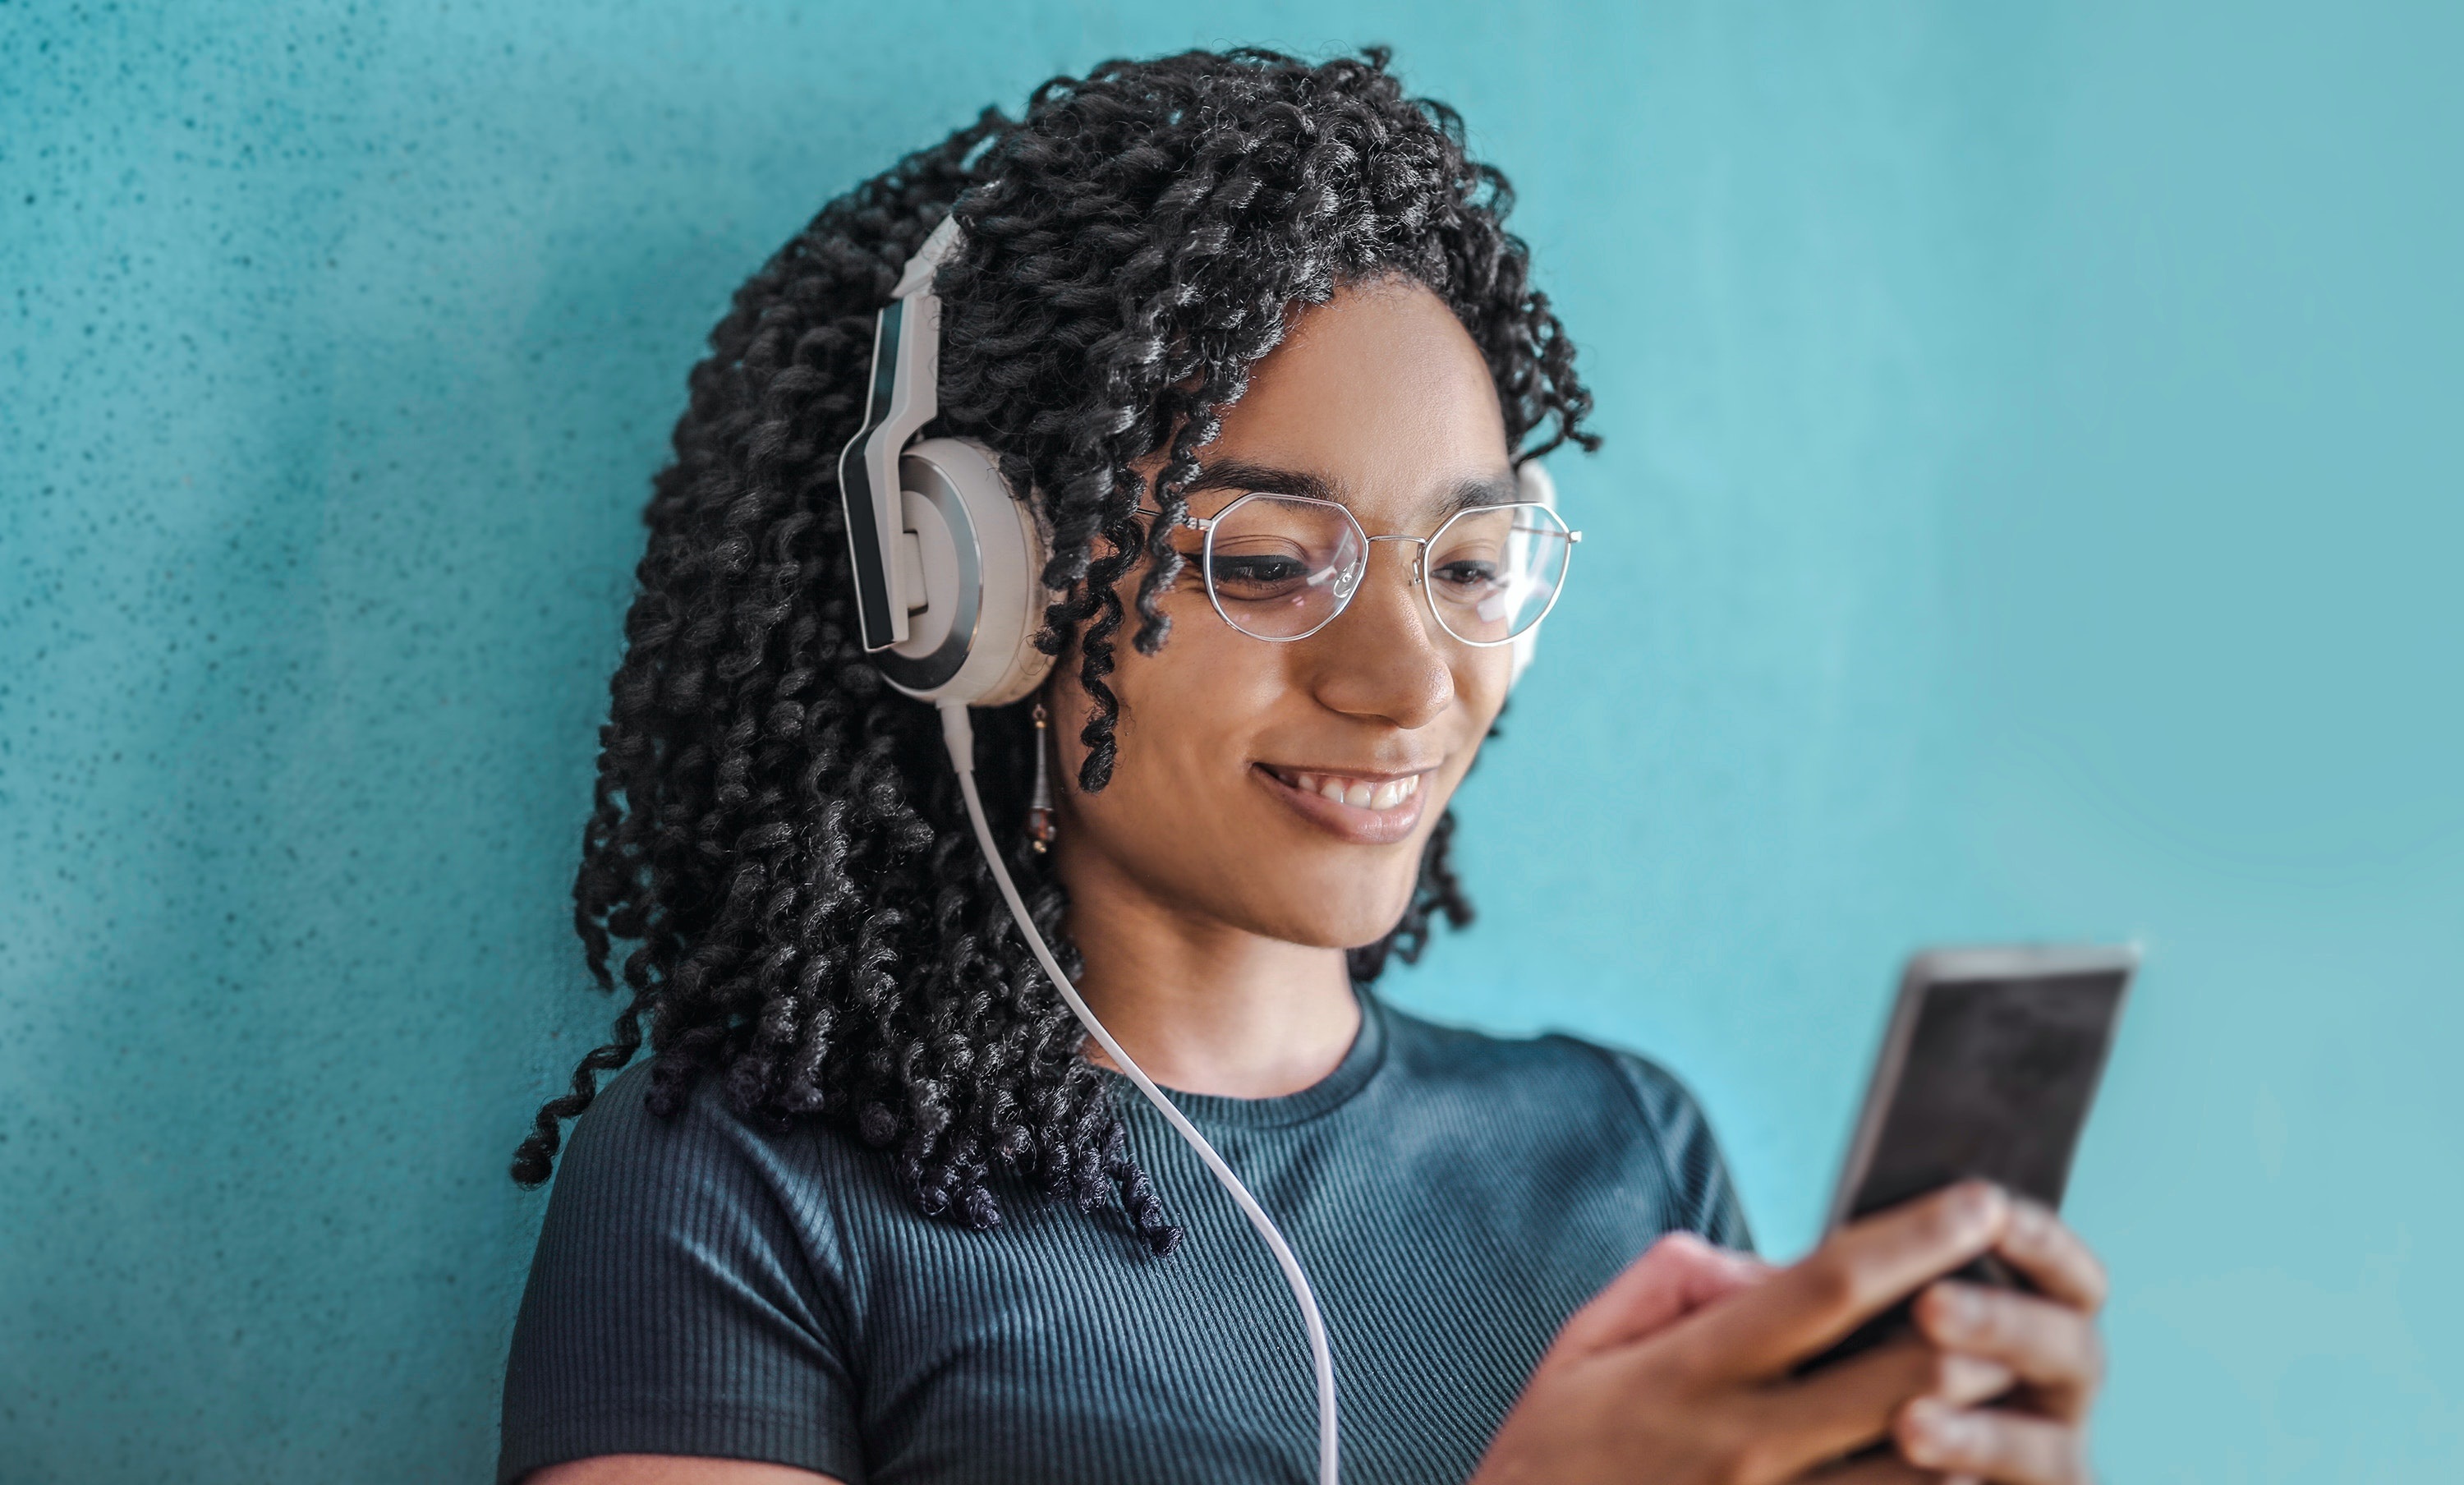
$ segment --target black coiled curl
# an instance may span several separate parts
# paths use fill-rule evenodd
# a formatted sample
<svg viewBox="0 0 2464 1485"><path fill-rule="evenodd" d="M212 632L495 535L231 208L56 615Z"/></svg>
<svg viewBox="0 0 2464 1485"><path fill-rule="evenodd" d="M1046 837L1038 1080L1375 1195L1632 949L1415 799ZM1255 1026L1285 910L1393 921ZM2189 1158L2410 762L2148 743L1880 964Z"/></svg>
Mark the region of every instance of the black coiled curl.
<svg viewBox="0 0 2464 1485"><path fill-rule="evenodd" d="M1152 654L1170 632L1158 603L1178 573L1165 521L1146 529L1133 460L1165 450L1155 499L1177 515L1203 447L1299 304L1324 303L1340 284L1398 274L1426 284L1452 307L1491 366L1511 447L1594 446L1571 348L1503 221L1512 198L1502 174L1464 157L1461 121L1441 103L1407 99L1375 50L1317 65L1256 50L1111 63L1040 87L1018 122L994 111L830 204L739 290L693 374L670 465L656 477L575 892L576 922L593 976L607 989L618 944L627 1004L517 1151L512 1173L526 1186L548 1179L563 1122L590 1105L600 1078L651 1046L649 1108L671 1118L701 1075L714 1074L736 1110L781 1128L806 1117L834 1121L888 1154L918 1212L981 1230L999 1223L998 1173L1089 1211L1117 1199L1140 1237L1159 1254L1177 1242L1070 1017L1017 936L971 836L932 709L890 691L857 641L834 458L860 420L874 314L926 234L955 209L968 234L938 278L946 308L939 433L973 435L1000 451L1014 488L1035 490L1052 541L1044 649L1076 655L1092 706L1080 786L1100 790L1115 765L1113 648L1128 615L1117 587L1136 569L1134 645ZM1419 954L1438 917L1461 927L1472 912L1447 862L1452 815L1435 827L1410 907L1391 934L1349 956L1356 979ZM1032 729L1017 706L978 714L978 773L994 818L1021 842ZM1066 901L1044 857L1013 844L1008 864L1066 970L1081 967L1061 927Z"/></svg>

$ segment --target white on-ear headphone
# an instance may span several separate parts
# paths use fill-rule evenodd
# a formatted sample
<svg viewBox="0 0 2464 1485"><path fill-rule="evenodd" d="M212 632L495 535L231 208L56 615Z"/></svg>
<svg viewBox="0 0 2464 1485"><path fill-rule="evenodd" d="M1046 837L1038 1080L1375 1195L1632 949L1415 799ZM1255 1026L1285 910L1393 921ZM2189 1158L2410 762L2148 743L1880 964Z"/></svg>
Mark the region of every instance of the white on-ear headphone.
<svg viewBox="0 0 2464 1485"><path fill-rule="evenodd" d="M956 217L945 218L905 267L890 304L879 313L865 423L841 454L839 472L864 646L893 688L921 700L991 706L1021 699L1040 686L1053 662L1032 644L1049 596L1041 583L1047 549L1030 503L1013 495L991 451L975 440L937 438L908 447L908 440L936 415L941 303L932 282L939 265L961 239Z"/></svg>
<svg viewBox="0 0 2464 1485"><path fill-rule="evenodd" d="M1338 1485L1337 1401L1331 1345L1308 1278L1276 1226L1222 1158L1117 1043L1085 1004L1034 925L993 838L973 775L972 705L1001 705L1025 698L1043 682L1053 661L1032 644L1050 595L1041 583L1048 549L1031 505L1010 489L991 450L971 439L936 438L908 447L908 440L936 414L941 306L933 280L961 235L954 215L943 220L905 266L891 303L879 312L864 424L841 454L839 472L864 647L895 690L936 705L974 832L999 889L1038 963L1080 1023L1205 1164L1269 1248L1302 1312L1317 1391L1321 1485ZM1526 460L1517 475L1523 499L1555 506L1553 482L1535 460ZM1511 642L1509 686L1520 679L1536 650L1537 625Z"/></svg>
<svg viewBox="0 0 2464 1485"><path fill-rule="evenodd" d="M908 446L908 440L936 415L941 304L933 283L938 267L962 239L954 215L943 220L906 265L889 305L879 312L864 424L840 454L839 473L864 646L893 688L917 699L991 707L1022 699L1042 684L1053 661L1032 644L1052 595L1041 584L1048 549L1031 503L1011 490L991 450L972 439L935 438ZM1526 460L1517 471L1520 498L1556 508L1554 483L1537 460ZM1520 680L1536 652L1539 624L1510 643L1509 687Z"/></svg>

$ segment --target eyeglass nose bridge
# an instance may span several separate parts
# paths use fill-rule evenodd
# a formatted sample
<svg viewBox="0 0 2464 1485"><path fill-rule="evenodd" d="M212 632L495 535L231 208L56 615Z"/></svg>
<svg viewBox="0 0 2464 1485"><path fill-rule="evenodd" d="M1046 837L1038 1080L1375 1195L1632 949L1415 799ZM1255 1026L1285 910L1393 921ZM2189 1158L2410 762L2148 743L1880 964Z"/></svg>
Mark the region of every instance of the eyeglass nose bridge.
<svg viewBox="0 0 2464 1485"><path fill-rule="evenodd" d="M1412 543L1416 549L1412 552L1408 586L1414 587L1422 587L1425 556L1431 540L1400 533L1363 537L1367 543L1393 542Z"/></svg>

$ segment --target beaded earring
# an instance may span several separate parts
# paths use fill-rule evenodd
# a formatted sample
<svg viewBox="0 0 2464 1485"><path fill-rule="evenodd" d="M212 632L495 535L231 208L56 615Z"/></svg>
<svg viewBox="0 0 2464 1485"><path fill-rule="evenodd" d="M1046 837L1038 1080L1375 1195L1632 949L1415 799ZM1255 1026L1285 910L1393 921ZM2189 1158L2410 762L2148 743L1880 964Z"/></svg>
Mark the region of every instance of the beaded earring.
<svg viewBox="0 0 2464 1485"><path fill-rule="evenodd" d="M1032 711L1035 729L1036 765L1027 824L1031 847L1038 853L1045 853L1057 832L1048 774L1047 713L1044 704L1039 700Z"/></svg>

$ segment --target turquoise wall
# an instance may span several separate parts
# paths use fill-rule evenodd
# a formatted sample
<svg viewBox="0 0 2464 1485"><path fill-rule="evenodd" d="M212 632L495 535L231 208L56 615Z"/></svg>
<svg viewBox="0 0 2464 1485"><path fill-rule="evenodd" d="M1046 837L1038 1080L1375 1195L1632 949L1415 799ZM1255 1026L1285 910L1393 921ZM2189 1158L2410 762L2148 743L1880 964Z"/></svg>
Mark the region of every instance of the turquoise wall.
<svg viewBox="0 0 2464 1485"><path fill-rule="evenodd" d="M2464 1479L2464 720L2459 478L2464 12L2443 5L1420 3L721 5L305 3L88 5L0 7L0 1474L12 1481L451 1481L484 1475L505 1331L540 1205L502 1175L531 1108L605 1018L580 976L564 898L645 494L699 341L732 286L825 198L979 108L1109 55L1253 39L1310 50L1384 38L1416 86L1457 102L1524 193L1518 222L1586 355L1609 448L1554 464L1590 540L1512 725L1463 803L1482 922L1396 986L1407 1003L1499 1027L1565 1026L1659 1053L1705 1095L1769 1247L1807 1242L1900 954L1930 940L2144 935L2153 952L2071 1207L2117 1273L2101 1457L2116 1481L2422 1482Z"/></svg>

